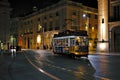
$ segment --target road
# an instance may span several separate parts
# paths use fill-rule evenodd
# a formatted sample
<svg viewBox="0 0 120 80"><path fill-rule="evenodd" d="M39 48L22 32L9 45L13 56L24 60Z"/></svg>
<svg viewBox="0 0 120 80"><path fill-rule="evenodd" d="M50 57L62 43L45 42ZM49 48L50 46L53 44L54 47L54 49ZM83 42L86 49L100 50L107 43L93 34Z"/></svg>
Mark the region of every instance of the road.
<svg viewBox="0 0 120 80"><path fill-rule="evenodd" d="M0 80L119 80L120 78L119 79L120 69L119 71L120 63L120 56L118 55L89 55L88 58L74 59L71 58L66 56L56 55L51 52L52 51L36 50L25 50L21 52L19 53L21 54L17 54L16 57L12 58L12 60L10 64L9 65L8 72L4 73L5 75L0 75ZM1 65L0 67L0 69L3 73L4 70L1 69ZM7 75L6 74L9 73L9 76ZM9 59L10 61L10 56ZM1 71L0 73L1 74Z"/></svg>
<svg viewBox="0 0 120 80"><path fill-rule="evenodd" d="M112 53L109 55L89 55L89 60L96 71L94 75L96 78L96 79L100 80L98 79L107 80L120 80L120 69L119 71L120 67L120 54L119 56L120 53L117 54L119 55L112 55L116 53Z"/></svg>
<svg viewBox="0 0 120 80"><path fill-rule="evenodd" d="M88 80L88 79L90 80L94 80L94 79L93 75L95 71L90 62L88 61L90 60L85 59L75 60L71 58L65 56L55 55L50 52L41 51L37 50L39 51L29 51L25 52L25 55L28 60L36 69L41 70L39 71L53 79L62 80Z"/></svg>

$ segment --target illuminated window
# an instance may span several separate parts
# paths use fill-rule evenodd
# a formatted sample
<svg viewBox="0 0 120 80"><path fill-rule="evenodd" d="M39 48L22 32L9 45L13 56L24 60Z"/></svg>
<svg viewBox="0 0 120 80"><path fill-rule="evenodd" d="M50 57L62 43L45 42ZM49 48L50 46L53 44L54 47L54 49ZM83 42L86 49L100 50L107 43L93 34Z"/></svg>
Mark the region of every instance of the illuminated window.
<svg viewBox="0 0 120 80"><path fill-rule="evenodd" d="M38 31L40 31L42 27L39 23L38 26Z"/></svg>
<svg viewBox="0 0 120 80"><path fill-rule="evenodd" d="M87 25L85 28L86 32L88 29Z"/></svg>
<svg viewBox="0 0 120 80"><path fill-rule="evenodd" d="M95 19L98 19L98 17L99 16L95 15Z"/></svg>
<svg viewBox="0 0 120 80"><path fill-rule="evenodd" d="M38 35L37 38L37 43L41 43L41 35Z"/></svg>
<svg viewBox="0 0 120 80"><path fill-rule="evenodd" d="M94 29L96 28L92 27L92 31L96 30Z"/></svg>

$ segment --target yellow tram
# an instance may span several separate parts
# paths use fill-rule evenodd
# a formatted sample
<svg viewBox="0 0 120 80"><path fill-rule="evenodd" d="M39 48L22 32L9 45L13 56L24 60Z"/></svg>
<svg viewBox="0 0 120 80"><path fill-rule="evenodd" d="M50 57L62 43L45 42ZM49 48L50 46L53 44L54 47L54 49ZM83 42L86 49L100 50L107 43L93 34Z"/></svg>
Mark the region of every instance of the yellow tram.
<svg viewBox="0 0 120 80"><path fill-rule="evenodd" d="M52 43L53 47L53 52L56 54L64 54L69 55L73 57L80 57L84 56L87 57L88 55L88 38L87 31L80 30L76 31L75 31L65 30L67 31L59 32L59 33L54 35Z"/></svg>

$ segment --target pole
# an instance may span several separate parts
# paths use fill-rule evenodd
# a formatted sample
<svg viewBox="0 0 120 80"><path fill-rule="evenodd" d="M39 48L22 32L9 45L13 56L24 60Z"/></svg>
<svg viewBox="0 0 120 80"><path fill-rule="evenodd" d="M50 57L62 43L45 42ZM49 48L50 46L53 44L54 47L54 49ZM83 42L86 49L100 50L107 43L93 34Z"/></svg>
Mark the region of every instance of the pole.
<svg viewBox="0 0 120 80"><path fill-rule="evenodd" d="M88 37L89 35L89 28L90 26L89 25L90 21L88 16L87 15L87 19L88 23L87 21L88 31Z"/></svg>
<svg viewBox="0 0 120 80"><path fill-rule="evenodd" d="M42 29L43 41L42 49L44 49L44 28L42 26Z"/></svg>
<svg viewBox="0 0 120 80"><path fill-rule="evenodd" d="M90 31L89 27L91 27L89 25L90 21L88 15L87 16L87 22L88 32L87 30L88 34L88 41L90 44L90 38L89 31L90 33L89 29ZM90 45L88 43L89 47L88 49L90 50Z"/></svg>

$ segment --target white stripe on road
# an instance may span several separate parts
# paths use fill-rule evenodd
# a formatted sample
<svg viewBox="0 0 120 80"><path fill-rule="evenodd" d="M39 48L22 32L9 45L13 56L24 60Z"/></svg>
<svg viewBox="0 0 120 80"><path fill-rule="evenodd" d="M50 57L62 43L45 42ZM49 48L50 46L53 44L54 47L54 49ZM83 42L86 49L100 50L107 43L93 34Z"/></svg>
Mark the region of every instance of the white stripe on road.
<svg viewBox="0 0 120 80"><path fill-rule="evenodd" d="M55 80L62 80L57 77L49 73L38 67L34 64L32 62L25 54L24 52L24 54L29 63L33 66L38 70L48 76Z"/></svg>
<svg viewBox="0 0 120 80"><path fill-rule="evenodd" d="M97 78L101 80L113 80L108 78L98 76L94 76Z"/></svg>

